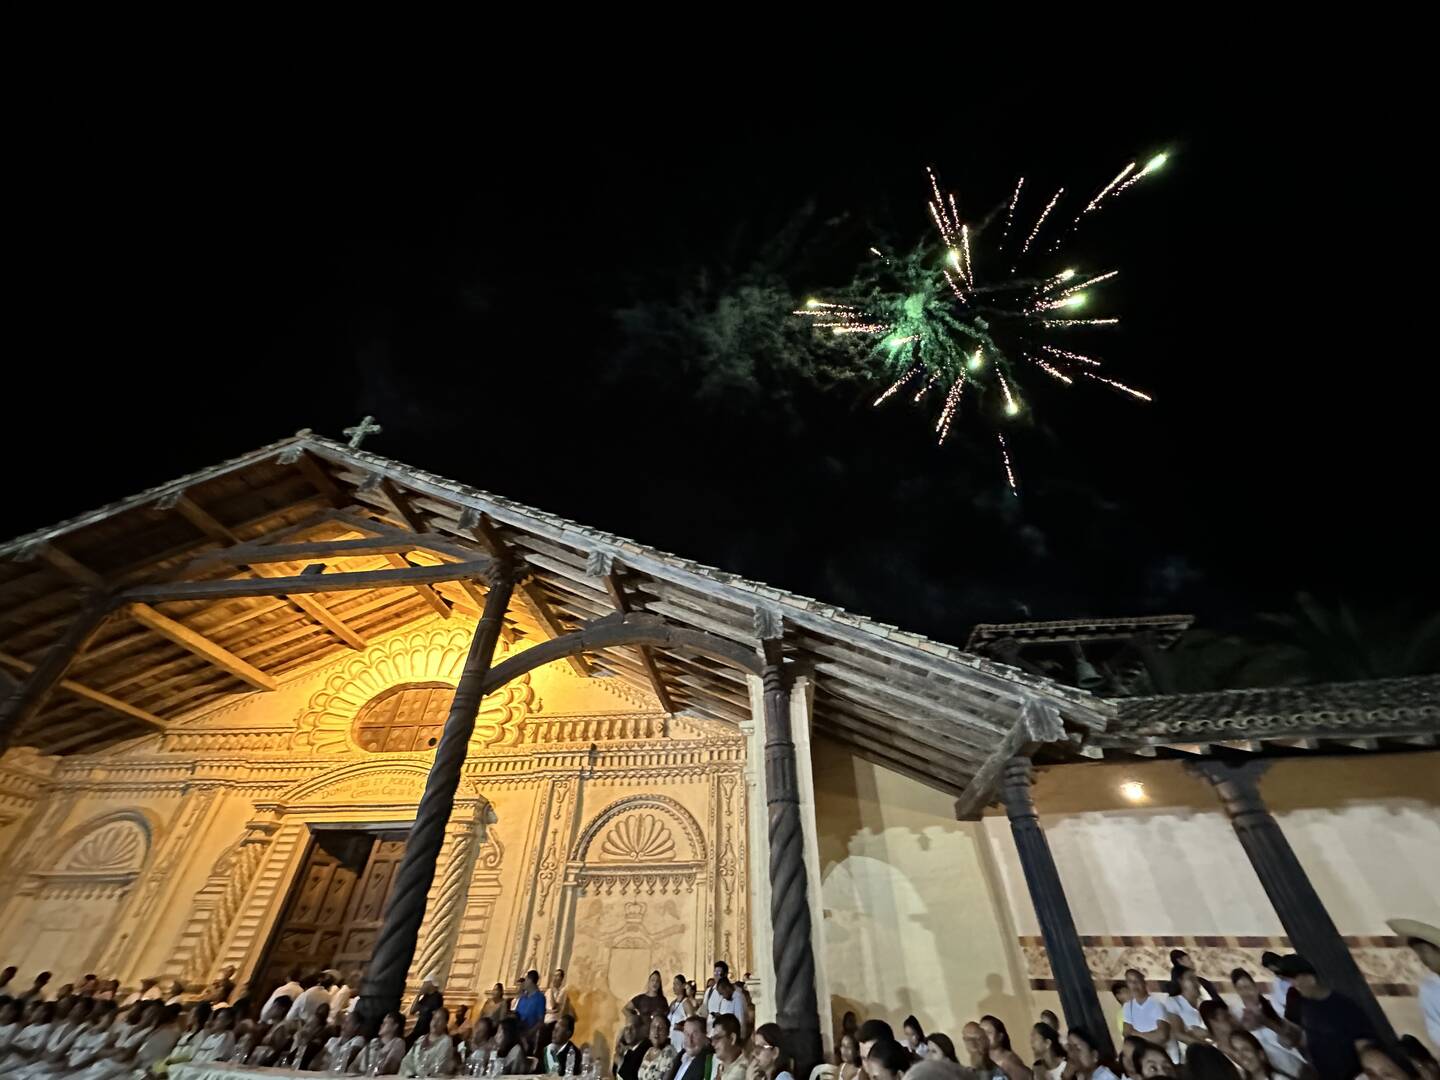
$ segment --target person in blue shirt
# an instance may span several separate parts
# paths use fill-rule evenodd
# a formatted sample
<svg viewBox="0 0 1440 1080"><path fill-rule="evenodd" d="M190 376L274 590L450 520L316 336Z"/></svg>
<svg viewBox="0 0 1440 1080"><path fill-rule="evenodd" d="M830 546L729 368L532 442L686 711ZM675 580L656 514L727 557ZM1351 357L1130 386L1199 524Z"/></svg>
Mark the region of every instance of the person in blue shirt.
<svg viewBox="0 0 1440 1080"><path fill-rule="evenodd" d="M539 988L540 977L537 971L531 970L525 976L522 983L522 991L515 1001L515 1012L520 1019L523 1030L528 1034L538 1027L544 1020L546 1006L545 995Z"/></svg>

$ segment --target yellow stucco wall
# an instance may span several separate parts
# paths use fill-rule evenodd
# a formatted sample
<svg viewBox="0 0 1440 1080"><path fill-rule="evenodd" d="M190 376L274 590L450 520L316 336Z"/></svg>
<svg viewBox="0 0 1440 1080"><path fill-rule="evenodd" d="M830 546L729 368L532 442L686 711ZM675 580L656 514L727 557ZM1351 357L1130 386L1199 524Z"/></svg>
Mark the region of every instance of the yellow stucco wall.
<svg viewBox="0 0 1440 1080"><path fill-rule="evenodd" d="M887 1017L896 1027L913 1012L927 1030L943 1031L957 1038L963 1022L987 1013L1001 1017L1013 1030L1025 1030L1035 1009L1021 969L1009 910L994 871L983 824L956 822L952 798L886 769L860 760L833 742L817 737L813 744L826 965L836 1023L847 1009L863 1017Z"/></svg>

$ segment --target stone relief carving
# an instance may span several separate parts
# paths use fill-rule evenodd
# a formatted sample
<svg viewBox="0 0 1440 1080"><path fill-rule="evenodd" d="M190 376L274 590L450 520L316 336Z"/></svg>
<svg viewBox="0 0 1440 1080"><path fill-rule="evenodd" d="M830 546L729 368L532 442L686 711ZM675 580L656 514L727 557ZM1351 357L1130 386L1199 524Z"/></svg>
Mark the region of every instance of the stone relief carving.
<svg viewBox="0 0 1440 1080"><path fill-rule="evenodd" d="M345 665L328 676L322 689L315 693L298 719L292 742L296 748L307 748L316 754L345 753L354 749L350 728L361 708L379 693L411 683L439 682L457 684L470 642L470 632L458 628L440 627L397 636L347 661ZM527 672L483 700L471 744L478 748L513 745L519 742L521 720L540 705ZM511 648L502 641L496 647L495 663L502 661Z"/></svg>
<svg viewBox="0 0 1440 1080"><path fill-rule="evenodd" d="M606 861L643 862L669 861L675 858L676 844L668 827L654 814L642 813L620 818L610 829L602 841L600 848L600 859Z"/></svg>
<svg viewBox="0 0 1440 1080"><path fill-rule="evenodd" d="M621 799L602 810L584 830L572 854L572 862L597 861L601 858L614 858L603 853L603 846L596 849L598 857L592 857L591 848L603 831L609 840L609 827L619 819L633 815L643 816L644 811L654 811L649 816L666 825L672 836L670 859L703 863L707 856L707 848L701 828L689 811L677 801L667 796L648 794ZM689 850L681 850L675 847L673 836L677 831Z"/></svg>
<svg viewBox="0 0 1440 1080"><path fill-rule="evenodd" d="M137 871L143 863L148 846L148 838L133 821L116 821L102 826L83 839L80 844L67 854L57 869L78 874L108 874Z"/></svg>

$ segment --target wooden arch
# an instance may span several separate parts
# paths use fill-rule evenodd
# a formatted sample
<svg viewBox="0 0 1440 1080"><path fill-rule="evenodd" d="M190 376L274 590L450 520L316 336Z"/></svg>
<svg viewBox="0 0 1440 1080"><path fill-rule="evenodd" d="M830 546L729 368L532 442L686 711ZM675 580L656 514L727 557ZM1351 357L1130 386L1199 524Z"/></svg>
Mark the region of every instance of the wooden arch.
<svg viewBox="0 0 1440 1080"><path fill-rule="evenodd" d="M751 674L759 675L763 668L762 657L737 643L710 633L677 626L658 616L646 613L629 613L609 616L525 650L489 670L482 681L482 694L492 693L516 677L551 662L580 654L618 646L644 645L704 655L739 668Z"/></svg>

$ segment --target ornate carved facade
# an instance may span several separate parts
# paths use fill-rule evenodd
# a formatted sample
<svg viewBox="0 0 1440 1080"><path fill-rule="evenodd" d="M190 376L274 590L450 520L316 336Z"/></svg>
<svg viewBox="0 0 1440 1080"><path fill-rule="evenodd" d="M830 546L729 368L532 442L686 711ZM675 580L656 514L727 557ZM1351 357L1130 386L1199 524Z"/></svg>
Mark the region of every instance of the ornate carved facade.
<svg viewBox="0 0 1440 1080"><path fill-rule="evenodd" d="M24 968L112 972L129 983L149 974L198 984L232 963L242 980L258 977L288 904L304 889L315 835L404 833L423 790L431 757L428 734L440 724L469 642L469 628L438 619L285 683L278 692L228 703L123 749L59 760L12 756L1 776L0 955ZM749 952L750 867L746 865L746 743L741 733L674 721L634 689L610 679L583 679L561 662L537 669L484 700L434 882L411 976L439 972L453 1001L476 997L497 980L512 986L526 968L572 970L583 1033L612 1031L621 1001L642 990L651 969L700 973L722 954L740 971L757 967ZM359 876L342 898L316 901L346 904L363 932L366 880Z"/></svg>

